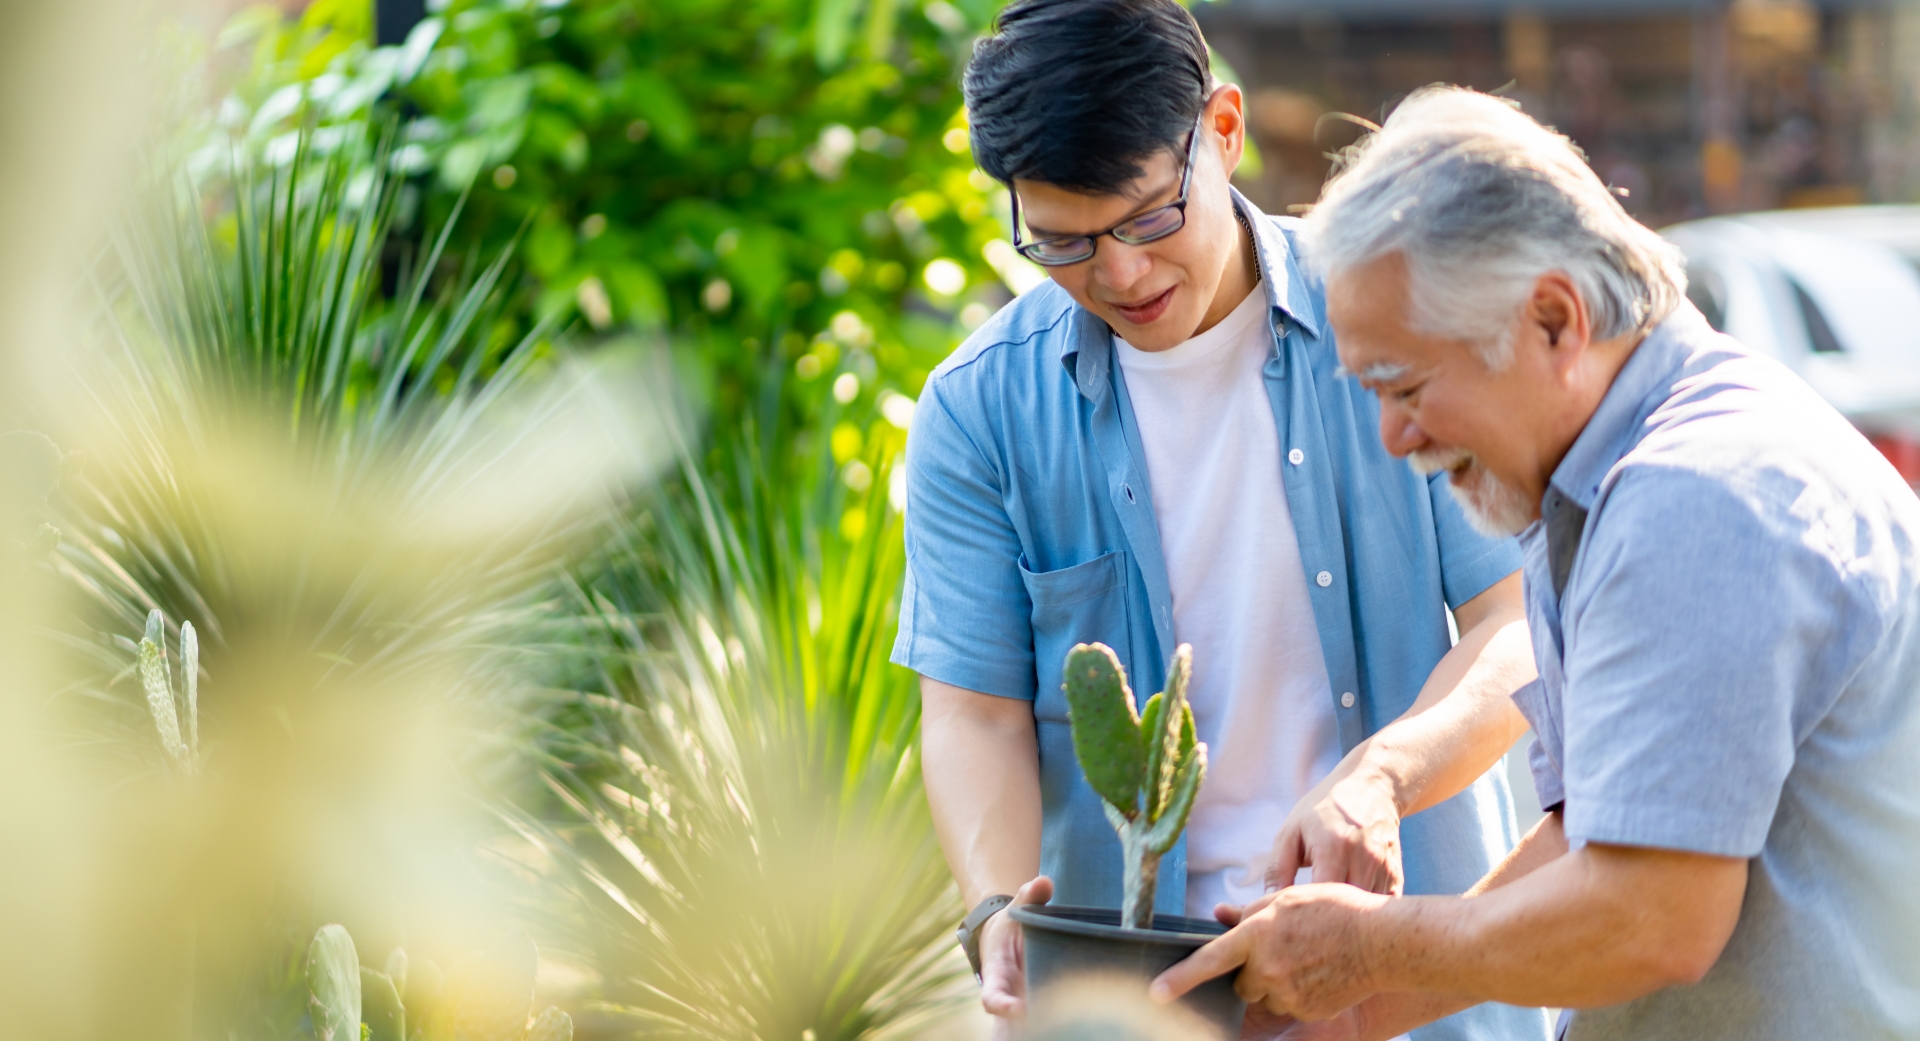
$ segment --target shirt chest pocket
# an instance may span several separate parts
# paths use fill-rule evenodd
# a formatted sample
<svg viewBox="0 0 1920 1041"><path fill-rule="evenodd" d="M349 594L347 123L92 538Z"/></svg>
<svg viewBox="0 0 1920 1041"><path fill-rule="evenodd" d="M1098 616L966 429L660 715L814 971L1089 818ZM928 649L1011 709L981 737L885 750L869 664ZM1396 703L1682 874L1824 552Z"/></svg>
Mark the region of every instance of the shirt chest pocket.
<svg viewBox="0 0 1920 1041"><path fill-rule="evenodd" d="M1076 644L1100 642L1112 648L1123 663L1129 663L1128 590L1127 556L1123 551L1113 551L1071 567L1043 572L1032 571L1023 555L1018 564L1031 604L1031 618L1038 685L1034 716L1039 720L1065 722L1068 710L1060 684L1067 652Z"/></svg>

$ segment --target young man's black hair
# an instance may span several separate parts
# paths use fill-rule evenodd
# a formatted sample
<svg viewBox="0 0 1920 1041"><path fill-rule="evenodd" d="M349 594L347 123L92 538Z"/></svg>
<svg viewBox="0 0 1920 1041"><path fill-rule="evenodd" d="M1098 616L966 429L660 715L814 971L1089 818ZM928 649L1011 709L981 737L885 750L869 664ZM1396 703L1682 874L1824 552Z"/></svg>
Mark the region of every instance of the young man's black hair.
<svg viewBox="0 0 1920 1041"><path fill-rule="evenodd" d="M1141 161L1161 150L1181 151L1211 85L1207 47L1191 14L1175 0L1018 0L999 15L997 33L980 41L963 77L975 161L983 171L1006 184L1018 178L1096 194L1114 194L1142 174Z"/></svg>

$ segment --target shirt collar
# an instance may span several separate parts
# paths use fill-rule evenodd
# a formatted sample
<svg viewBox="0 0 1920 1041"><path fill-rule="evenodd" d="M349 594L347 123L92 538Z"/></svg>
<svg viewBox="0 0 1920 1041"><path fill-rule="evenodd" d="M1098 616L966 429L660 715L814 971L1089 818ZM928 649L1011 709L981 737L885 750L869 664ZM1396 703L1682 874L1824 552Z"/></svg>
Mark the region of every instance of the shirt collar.
<svg viewBox="0 0 1920 1041"><path fill-rule="evenodd" d="M1234 206L1245 217L1252 232L1260 278L1256 291L1264 292L1275 315L1276 330L1281 315L1295 323L1312 338L1319 338L1323 317L1318 311L1319 301L1307 284L1299 257L1280 228L1230 184L1229 190ZM1061 360L1083 396L1096 402L1107 386L1107 372L1111 362L1111 327L1091 312L1075 304L1072 327L1061 345ZM1279 352L1283 365L1285 352Z"/></svg>
<svg viewBox="0 0 1920 1041"><path fill-rule="evenodd" d="M1253 234L1261 279L1260 286L1266 293L1271 307L1296 323L1312 338L1319 338L1323 320L1320 310L1323 300L1310 291L1301 259L1283 231L1235 188L1228 187L1237 209L1246 217Z"/></svg>
<svg viewBox="0 0 1920 1041"><path fill-rule="evenodd" d="M1684 303L1645 336L1616 377L1589 420L1551 476L1550 485L1583 511L1590 509L1601 484L1616 462L1631 448L1644 421L1665 401L1674 377L1690 357L1689 338L1693 322L1705 323L1691 306Z"/></svg>

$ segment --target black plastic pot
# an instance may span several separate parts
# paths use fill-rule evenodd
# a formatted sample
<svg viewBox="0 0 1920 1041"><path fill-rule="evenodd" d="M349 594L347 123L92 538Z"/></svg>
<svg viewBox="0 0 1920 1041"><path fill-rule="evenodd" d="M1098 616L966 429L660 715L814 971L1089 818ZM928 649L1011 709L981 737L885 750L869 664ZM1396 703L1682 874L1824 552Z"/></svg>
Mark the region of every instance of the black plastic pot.
<svg viewBox="0 0 1920 1041"><path fill-rule="evenodd" d="M1143 993L1152 979L1227 929L1212 920L1155 914L1151 931L1121 928L1119 910L1055 905L1016 905L1007 912L1023 929L1028 997L1038 1010L1044 1007L1048 987L1071 978L1090 975L1140 979ZM1246 1007L1233 989L1237 972L1206 981L1183 997L1182 1004L1230 1038L1238 1038Z"/></svg>

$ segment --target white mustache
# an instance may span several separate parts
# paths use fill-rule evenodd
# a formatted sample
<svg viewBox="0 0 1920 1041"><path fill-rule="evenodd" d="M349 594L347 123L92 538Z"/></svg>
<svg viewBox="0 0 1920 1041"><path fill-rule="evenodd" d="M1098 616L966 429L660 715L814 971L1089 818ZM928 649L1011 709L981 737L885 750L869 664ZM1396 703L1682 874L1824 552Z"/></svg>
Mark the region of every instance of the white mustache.
<svg viewBox="0 0 1920 1041"><path fill-rule="evenodd" d="M1438 472L1446 471L1450 472L1477 461L1473 453L1461 448L1450 447L1448 448L1427 448L1410 453L1407 459L1409 465L1418 475L1425 476Z"/></svg>

